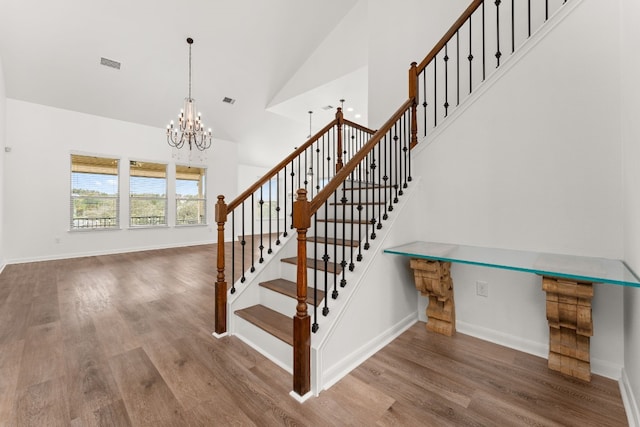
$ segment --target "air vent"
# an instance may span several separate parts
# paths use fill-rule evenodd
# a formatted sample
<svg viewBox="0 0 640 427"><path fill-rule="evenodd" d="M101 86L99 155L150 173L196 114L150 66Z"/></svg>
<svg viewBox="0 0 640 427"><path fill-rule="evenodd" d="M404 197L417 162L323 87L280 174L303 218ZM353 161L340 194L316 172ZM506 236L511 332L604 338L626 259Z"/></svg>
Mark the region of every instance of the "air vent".
<svg viewBox="0 0 640 427"><path fill-rule="evenodd" d="M235 99L228 97L224 97L222 101L225 103L231 104L231 105L235 103L236 101Z"/></svg>
<svg viewBox="0 0 640 427"><path fill-rule="evenodd" d="M331 105L327 105L321 108L324 110L332 110L334 107Z"/></svg>
<svg viewBox="0 0 640 427"><path fill-rule="evenodd" d="M119 70L121 66L121 64L122 63L102 57L101 58L100 64L111 68L117 69Z"/></svg>

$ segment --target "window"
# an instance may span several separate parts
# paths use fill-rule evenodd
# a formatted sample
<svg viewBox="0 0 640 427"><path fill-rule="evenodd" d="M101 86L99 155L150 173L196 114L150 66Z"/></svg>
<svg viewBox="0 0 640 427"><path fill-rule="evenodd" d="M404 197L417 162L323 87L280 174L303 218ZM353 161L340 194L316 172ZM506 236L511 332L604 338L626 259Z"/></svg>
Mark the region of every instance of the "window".
<svg viewBox="0 0 640 427"><path fill-rule="evenodd" d="M167 193L166 164L161 164L136 161L130 161L130 224L132 227L145 226L159 226L166 225L167 199L166 195Z"/></svg>
<svg viewBox="0 0 640 427"><path fill-rule="evenodd" d="M77 155L71 155L71 199L70 203L71 217L70 226L71 230L104 229L119 228L119 198L118 171L119 159Z"/></svg>
<svg viewBox="0 0 640 427"><path fill-rule="evenodd" d="M206 169L198 167L176 165L176 225L198 225L207 223L206 214L206 202L205 181Z"/></svg>

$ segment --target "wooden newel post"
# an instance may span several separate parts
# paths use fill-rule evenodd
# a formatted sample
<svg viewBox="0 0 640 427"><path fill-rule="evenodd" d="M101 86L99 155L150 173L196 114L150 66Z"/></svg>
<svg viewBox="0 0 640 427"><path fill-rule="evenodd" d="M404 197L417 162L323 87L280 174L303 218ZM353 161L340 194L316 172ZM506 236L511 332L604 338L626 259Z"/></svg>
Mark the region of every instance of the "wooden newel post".
<svg viewBox="0 0 640 427"><path fill-rule="evenodd" d="M309 214L309 202L307 198L307 191L300 188L297 192L297 198L293 206L293 224L297 231L298 236L297 267L297 300L296 313L293 319L293 333L294 337L293 352L293 391L302 397L310 391L310 317L307 310L307 273L306 234L311 222Z"/></svg>
<svg viewBox="0 0 640 427"><path fill-rule="evenodd" d="M341 107L337 107L336 117L338 129L337 134L337 153L336 174L343 166L343 137L342 130L344 121L342 109Z"/></svg>
<svg viewBox="0 0 640 427"><path fill-rule="evenodd" d="M412 61L409 71L409 98L413 100L411 107L411 131L410 148L412 149L418 144L417 135L418 130L417 127L417 116L418 94L418 80L417 63Z"/></svg>
<svg viewBox="0 0 640 427"><path fill-rule="evenodd" d="M221 334L226 333L227 309L227 283L225 279L225 245L224 228L227 217L227 207L223 195L219 195L215 208L215 220L217 224L217 278L215 286L215 334Z"/></svg>

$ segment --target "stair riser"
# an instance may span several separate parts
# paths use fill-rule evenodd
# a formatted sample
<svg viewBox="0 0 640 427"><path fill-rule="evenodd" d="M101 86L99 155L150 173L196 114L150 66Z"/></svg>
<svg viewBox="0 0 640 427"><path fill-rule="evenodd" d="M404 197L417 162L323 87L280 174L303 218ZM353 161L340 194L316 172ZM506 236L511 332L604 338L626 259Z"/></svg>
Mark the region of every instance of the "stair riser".
<svg viewBox="0 0 640 427"><path fill-rule="evenodd" d="M281 277L284 279L290 280L295 282L297 279L297 266L292 264L283 263L281 270ZM307 278L309 287L313 287L315 282L316 275L314 270L311 265L307 264ZM320 270L317 273L317 277L319 289L324 290L324 282L325 272ZM333 286L335 273L326 273L328 282L332 289ZM337 283L339 284L342 277L341 273L337 278Z"/></svg>
<svg viewBox="0 0 640 427"><path fill-rule="evenodd" d="M341 245L326 244L326 249L325 247L325 243L320 242L316 243L315 242L307 241L307 254L310 258L314 258L321 259L325 253L329 255L332 259L336 257L342 258L343 246ZM345 246L344 251L347 257L350 252L350 246Z"/></svg>
<svg viewBox="0 0 640 427"><path fill-rule="evenodd" d="M293 317L296 312L296 300L288 296L260 286L260 304L280 313L289 317Z"/></svg>
<svg viewBox="0 0 640 427"><path fill-rule="evenodd" d="M343 228L343 223L326 222L326 230L324 222L319 222L317 230L313 230L309 235L313 235L348 240L364 241L368 229L369 236L374 228L370 224L363 224L361 225L357 224L345 223Z"/></svg>
<svg viewBox="0 0 640 427"><path fill-rule="evenodd" d="M277 338L251 323L235 315L236 332L234 333L250 345L288 371L292 373L293 361L293 354L292 347L288 344Z"/></svg>
<svg viewBox="0 0 640 427"><path fill-rule="evenodd" d="M323 209L317 213L318 219L330 218L335 219L363 220L380 217L381 211L384 215L384 207L381 208L377 205L360 205L363 207L359 213L357 204L353 206L349 205L344 210L340 205L335 211L332 206L325 214Z"/></svg>

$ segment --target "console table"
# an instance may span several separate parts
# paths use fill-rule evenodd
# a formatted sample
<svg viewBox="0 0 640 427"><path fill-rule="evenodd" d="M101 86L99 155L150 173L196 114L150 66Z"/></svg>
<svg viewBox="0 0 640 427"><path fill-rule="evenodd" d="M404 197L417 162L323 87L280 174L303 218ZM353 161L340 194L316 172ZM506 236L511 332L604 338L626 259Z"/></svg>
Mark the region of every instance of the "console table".
<svg viewBox="0 0 640 427"><path fill-rule="evenodd" d="M591 310L591 300L593 296L593 283L603 283L625 286L640 287L640 280L622 260L556 254L418 241L400 246L385 249L384 253L395 254L410 257L410 266L413 270L416 288L430 300L427 309L427 329L450 336L455 332L455 315L452 280L449 272L451 263L459 263L531 273L542 276L542 288L546 293L546 315L550 329L548 365L550 369L587 381L591 380L590 359L590 338L593 334L593 324Z"/></svg>

